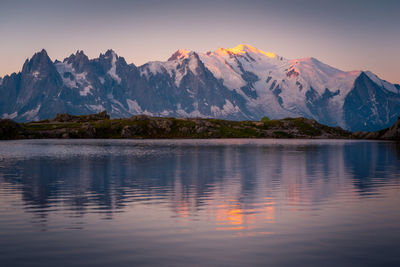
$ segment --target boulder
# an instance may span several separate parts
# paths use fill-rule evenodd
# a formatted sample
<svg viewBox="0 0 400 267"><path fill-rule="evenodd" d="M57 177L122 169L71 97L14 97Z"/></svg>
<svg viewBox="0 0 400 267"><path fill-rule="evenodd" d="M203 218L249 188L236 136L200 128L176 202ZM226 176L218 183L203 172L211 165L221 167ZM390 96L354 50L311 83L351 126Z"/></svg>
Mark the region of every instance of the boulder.
<svg viewBox="0 0 400 267"><path fill-rule="evenodd" d="M110 115L108 115L106 111L101 111L103 112L100 112L96 114L90 114L86 116L88 120L106 120L110 119Z"/></svg>
<svg viewBox="0 0 400 267"><path fill-rule="evenodd" d="M128 119L130 120L135 121L140 121L149 120L151 117L147 115L134 115L136 116L132 116Z"/></svg>
<svg viewBox="0 0 400 267"><path fill-rule="evenodd" d="M124 126L121 132L121 137L124 138L129 138L146 134L146 130L144 126L142 125L126 125L128 126Z"/></svg>
<svg viewBox="0 0 400 267"><path fill-rule="evenodd" d="M78 122L80 117L72 115L66 113L64 114L55 114L57 115L53 118L49 119L50 122Z"/></svg>

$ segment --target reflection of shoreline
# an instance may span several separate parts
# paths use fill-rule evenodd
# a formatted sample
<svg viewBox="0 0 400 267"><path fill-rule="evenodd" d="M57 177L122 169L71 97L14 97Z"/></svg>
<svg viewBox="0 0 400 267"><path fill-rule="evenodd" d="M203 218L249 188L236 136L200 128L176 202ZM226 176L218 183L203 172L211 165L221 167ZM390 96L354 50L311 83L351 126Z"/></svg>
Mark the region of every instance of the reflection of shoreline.
<svg viewBox="0 0 400 267"><path fill-rule="evenodd" d="M46 220L46 214L61 208L71 216L82 216L88 213L100 213L110 220L115 212L123 212L131 203L141 203L148 206L166 204L178 218L190 218L204 210L218 222L217 230L239 230L248 229L259 223L271 223L277 220L277 210L284 205L303 209L313 203L328 201L344 190L361 194L373 194L379 188L397 178L391 174L400 172L399 159L399 146L393 147L390 143L367 142L346 142L339 145L304 145L300 141L301 145L246 146L248 145L220 146L167 147L158 147L160 153L130 154L111 154L107 157L75 156L61 160L47 157L22 159L2 160L0 164L0 183L13 185L10 190L16 195L20 195L26 210L39 216L42 222ZM158 151L151 146L147 149ZM391 168L386 171L383 167Z"/></svg>

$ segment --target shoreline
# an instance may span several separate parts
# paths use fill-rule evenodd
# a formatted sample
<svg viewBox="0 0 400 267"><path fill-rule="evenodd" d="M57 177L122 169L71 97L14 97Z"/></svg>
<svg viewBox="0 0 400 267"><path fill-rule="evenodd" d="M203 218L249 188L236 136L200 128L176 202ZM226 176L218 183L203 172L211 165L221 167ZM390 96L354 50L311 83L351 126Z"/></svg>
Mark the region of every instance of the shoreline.
<svg viewBox="0 0 400 267"><path fill-rule="evenodd" d="M151 140L158 139L247 139L292 139L367 140L400 140L400 118L392 127L375 132L351 132L338 127L332 127L321 124L311 119L301 118L287 118L276 120L264 118L260 121L235 121L207 118L187 118L153 117L145 115L138 115L127 118L112 118L104 111L97 114L83 115L57 114L53 119L23 123L18 123L8 119L0 119L0 140L25 139L147 139Z"/></svg>

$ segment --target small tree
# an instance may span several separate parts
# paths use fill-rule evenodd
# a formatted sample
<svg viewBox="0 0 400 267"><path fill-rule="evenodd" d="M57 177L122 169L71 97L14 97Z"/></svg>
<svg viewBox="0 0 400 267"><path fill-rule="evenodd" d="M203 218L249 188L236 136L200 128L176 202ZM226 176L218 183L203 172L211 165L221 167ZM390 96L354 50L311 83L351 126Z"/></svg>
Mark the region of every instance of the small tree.
<svg viewBox="0 0 400 267"><path fill-rule="evenodd" d="M270 121L270 118L265 116L261 119L261 122L266 122Z"/></svg>

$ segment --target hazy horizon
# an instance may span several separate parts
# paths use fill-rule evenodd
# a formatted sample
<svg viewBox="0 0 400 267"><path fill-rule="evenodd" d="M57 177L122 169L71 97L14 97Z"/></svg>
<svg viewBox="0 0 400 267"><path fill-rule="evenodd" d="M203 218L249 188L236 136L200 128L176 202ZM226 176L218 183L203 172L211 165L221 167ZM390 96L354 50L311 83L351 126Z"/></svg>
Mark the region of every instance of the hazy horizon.
<svg viewBox="0 0 400 267"><path fill-rule="evenodd" d="M400 60L398 25L400 25L400 1L387 0L383 1L327 1L305 0L279 1L275 0L265 1L252 0L248 1L189 1L172 0L167 2L158 0L138 1L92 1L88 0L67 2L42 0L33 2L4 0L0 5L0 33L2 37L2 48L0 52L0 77L20 71L25 60L44 48L48 53L52 60L62 60L78 50L83 50L89 58L93 58L111 48L129 63L139 66L149 61L166 61L177 49L186 49L199 52L214 51L219 47L230 48L240 44L249 44L262 50L272 52L289 59L308 57L314 57L327 64L345 71L358 70L370 70L380 77L393 83L400 83L400 75L397 64Z"/></svg>

